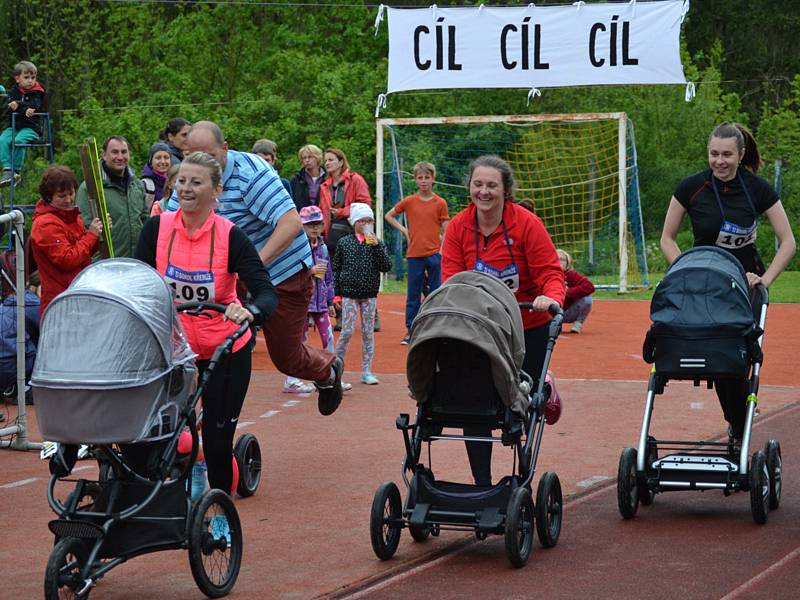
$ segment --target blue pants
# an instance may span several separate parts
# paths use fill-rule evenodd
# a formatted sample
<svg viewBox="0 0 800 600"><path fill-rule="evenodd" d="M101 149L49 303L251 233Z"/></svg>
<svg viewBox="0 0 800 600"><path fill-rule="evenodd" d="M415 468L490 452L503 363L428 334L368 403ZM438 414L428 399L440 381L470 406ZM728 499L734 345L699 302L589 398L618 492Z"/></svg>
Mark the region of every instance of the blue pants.
<svg viewBox="0 0 800 600"><path fill-rule="evenodd" d="M420 308L422 291L426 273L428 282L428 292L432 292L441 285L441 255L437 253L426 257L407 258L407 289L406 312L406 326L409 330Z"/></svg>
<svg viewBox="0 0 800 600"><path fill-rule="evenodd" d="M12 155L12 149L11 145L12 139L12 130L9 126L0 135L0 164L3 169L12 169L11 161ZM24 144L31 143L38 140L39 136L33 129L27 128L23 128L15 133L14 140L16 144ZM13 171L17 173L21 171L25 156L26 148L16 148L14 151L14 162Z"/></svg>

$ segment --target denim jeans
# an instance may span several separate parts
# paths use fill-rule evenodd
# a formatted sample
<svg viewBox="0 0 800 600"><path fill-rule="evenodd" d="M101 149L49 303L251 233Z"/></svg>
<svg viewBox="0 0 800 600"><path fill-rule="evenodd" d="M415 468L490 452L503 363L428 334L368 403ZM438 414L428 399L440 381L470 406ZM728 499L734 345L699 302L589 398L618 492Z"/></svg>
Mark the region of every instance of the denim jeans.
<svg viewBox="0 0 800 600"><path fill-rule="evenodd" d="M426 273L428 282L428 292L432 292L441 285L441 255L437 253L426 257L408 257L407 262L407 289L406 312L406 326L409 330L420 308L422 291Z"/></svg>

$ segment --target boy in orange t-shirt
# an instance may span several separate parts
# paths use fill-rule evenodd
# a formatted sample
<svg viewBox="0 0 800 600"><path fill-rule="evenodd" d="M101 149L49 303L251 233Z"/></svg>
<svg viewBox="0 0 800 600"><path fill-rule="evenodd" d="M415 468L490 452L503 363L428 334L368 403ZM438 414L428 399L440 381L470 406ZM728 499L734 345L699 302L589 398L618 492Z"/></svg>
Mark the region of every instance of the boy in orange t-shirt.
<svg viewBox="0 0 800 600"><path fill-rule="evenodd" d="M414 167L414 176L418 193L402 198L385 216L386 221L405 236L408 243L407 256L407 283L406 326L409 331L420 307L423 284L427 277L429 292L437 289L441 284L441 244L445 228L450 219L446 201L431 190L435 182L435 166L428 162L419 162ZM405 226L397 220L396 215L406 213L408 226ZM409 337L408 332L400 343L407 345Z"/></svg>

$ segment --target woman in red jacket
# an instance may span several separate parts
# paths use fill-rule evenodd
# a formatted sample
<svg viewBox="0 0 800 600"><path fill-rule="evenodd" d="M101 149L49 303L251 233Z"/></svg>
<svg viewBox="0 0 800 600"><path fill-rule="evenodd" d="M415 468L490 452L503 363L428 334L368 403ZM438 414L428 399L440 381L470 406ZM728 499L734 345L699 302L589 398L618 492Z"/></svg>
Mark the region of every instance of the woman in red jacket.
<svg viewBox="0 0 800 600"><path fill-rule="evenodd" d="M566 285L566 294L564 308L564 322L573 324L569 333L580 333L584 323L592 308L592 295L595 291L595 287L590 280L573 268L571 256L565 250L559 249L557 251L561 266L564 272Z"/></svg>
<svg viewBox="0 0 800 600"><path fill-rule="evenodd" d="M92 255L96 251L103 227L101 220L97 218L92 220L87 230L74 202L78 183L75 174L66 166L52 165L44 171L39 187L41 198L36 204L31 233L31 243L34 260L38 266L41 282L41 315L52 299L67 288L76 275L91 262Z"/></svg>
<svg viewBox="0 0 800 600"><path fill-rule="evenodd" d="M467 182L471 203L451 220L444 238L442 250L442 280L446 280L458 272L472 270L490 274L500 279L514 292L519 302L532 302L533 309L522 312L526 351L522 369L536 379L543 368L550 317L547 311L552 304L563 305L565 294L564 277L555 248L546 229L538 217L513 201L515 184L512 170L506 161L496 156L483 156L474 160L469 167ZM491 443L467 442L467 451L476 485L491 486ZM463 429L466 436L490 437L491 432L485 425Z"/></svg>
<svg viewBox="0 0 800 600"><path fill-rule="evenodd" d="M362 176L350 169L346 156L339 148L327 148L324 153L324 163L327 176L321 185L318 198L325 222L325 238L330 257L334 257L337 243L340 238L353 232L348 220L350 213L350 205L355 202L365 203L371 207L371 199L368 186Z"/></svg>

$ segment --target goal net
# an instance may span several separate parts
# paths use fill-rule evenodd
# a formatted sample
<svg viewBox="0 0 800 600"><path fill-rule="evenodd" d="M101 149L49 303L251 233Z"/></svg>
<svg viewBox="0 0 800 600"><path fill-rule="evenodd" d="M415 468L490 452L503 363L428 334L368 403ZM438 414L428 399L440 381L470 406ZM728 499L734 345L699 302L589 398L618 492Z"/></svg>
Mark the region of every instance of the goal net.
<svg viewBox="0 0 800 600"><path fill-rule="evenodd" d="M469 203L465 180L469 162L480 155L495 154L505 159L513 168L517 185L516 200L527 198L533 201L536 213L544 222L556 246L570 252L577 269L591 278L597 287L615 288L622 292L649 285L639 194L633 123L622 113L592 114L529 115L377 119L377 203L379 228L383 225L382 216L404 196L414 193L413 165L421 161L431 162L437 167L435 192L447 200L452 217ZM388 227L385 240L395 252L398 275L402 275L403 239Z"/></svg>

